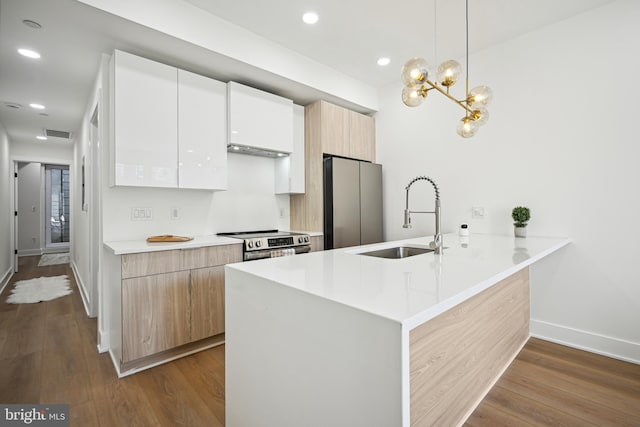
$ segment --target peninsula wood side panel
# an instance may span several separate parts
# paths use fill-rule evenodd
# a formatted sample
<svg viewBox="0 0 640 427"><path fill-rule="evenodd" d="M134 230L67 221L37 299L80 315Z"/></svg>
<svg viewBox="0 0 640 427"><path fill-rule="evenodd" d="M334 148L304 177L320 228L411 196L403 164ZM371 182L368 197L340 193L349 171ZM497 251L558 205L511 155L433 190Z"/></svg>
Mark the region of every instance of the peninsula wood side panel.
<svg viewBox="0 0 640 427"><path fill-rule="evenodd" d="M467 418L526 342L529 336L529 272L528 267L505 279L474 297L410 331L410 423L412 427L420 427L440 425L459 425Z"/></svg>

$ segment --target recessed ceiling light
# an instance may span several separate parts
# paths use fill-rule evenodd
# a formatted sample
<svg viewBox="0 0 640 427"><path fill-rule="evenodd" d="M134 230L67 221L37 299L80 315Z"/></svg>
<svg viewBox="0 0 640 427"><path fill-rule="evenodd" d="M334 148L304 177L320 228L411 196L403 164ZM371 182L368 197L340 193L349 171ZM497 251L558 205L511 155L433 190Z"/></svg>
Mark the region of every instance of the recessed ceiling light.
<svg viewBox="0 0 640 427"><path fill-rule="evenodd" d="M384 66L389 65L390 61L390 58L386 57L382 57L377 60L377 64L380 66Z"/></svg>
<svg viewBox="0 0 640 427"><path fill-rule="evenodd" d="M39 140L47 140L47 137L45 136L37 136L35 137Z"/></svg>
<svg viewBox="0 0 640 427"><path fill-rule="evenodd" d="M29 49L20 48L17 52L23 56L33 59L38 59L42 56L37 52Z"/></svg>
<svg viewBox="0 0 640 427"><path fill-rule="evenodd" d="M29 104L31 108L38 109L45 109L45 106L41 104L36 103L33 103Z"/></svg>
<svg viewBox="0 0 640 427"><path fill-rule="evenodd" d="M309 24L313 24L317 23L319 18L317 14L314 12L307 12L303 14L302 19L305 23Z"/></svg>
<svg viewBox="0 0 640 427"><path fill-rule="evenodd" d="M42 27L42 25L35 21L26 19L22 21L23 24L31 28L36 29L41 29Z"/></svg>

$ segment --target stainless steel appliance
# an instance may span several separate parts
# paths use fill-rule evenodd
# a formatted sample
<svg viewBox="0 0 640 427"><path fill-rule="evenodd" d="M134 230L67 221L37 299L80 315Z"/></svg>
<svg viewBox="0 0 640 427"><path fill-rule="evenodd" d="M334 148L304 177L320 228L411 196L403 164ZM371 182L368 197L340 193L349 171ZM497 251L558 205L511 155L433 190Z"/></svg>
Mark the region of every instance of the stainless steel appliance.
<svg viewBox="0 0 640 427"><path fill-rule="evenodd" d="M217 234L220 236L235 238L243 240L243 260L245 261L283 256L310 252L310 235L302 233L289 232L274 230L264 230L260 231L219 233Z"/></svg>
<svg viewBox="0 0 640 427"><path fill-rule="evenodd" d="M324 160L324 241L325 249L330 249L367 244L383 242L382 201L382 169L381 165L368 162L338 157L326 156Z"/></svg>

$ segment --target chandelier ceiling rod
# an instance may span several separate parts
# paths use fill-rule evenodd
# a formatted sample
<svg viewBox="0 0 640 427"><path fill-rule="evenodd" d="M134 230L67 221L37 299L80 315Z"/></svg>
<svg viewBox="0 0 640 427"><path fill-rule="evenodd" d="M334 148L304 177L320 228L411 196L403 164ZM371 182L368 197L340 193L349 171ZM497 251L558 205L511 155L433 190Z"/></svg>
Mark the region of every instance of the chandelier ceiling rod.
<svg viewBox="0 0 640 427"><path fill-rule="evenodd" d="M475 135L479 127L487 122L489 117L488 111L485 107L492 100L492 93L490 88L486 86L479 86L469 90L469 15L468 0L465 0L465 41L466 45L465 56L466 63L465 90L465 97L459 100L450 94L450 88L458 81L461 71L461 66L457 61L448 60L438 66L435 82L429 79L430 72L428 63L422 58L413 58L406 62L402 69L401 78L405 86L402 92L402 100L407 106L414 107L419 105L426 99L428 92L434 89L456 103L465 110L465 115L458 124L457 131L460 136L467 138ZM436 4L434 0L434 32L437 28L437 20L435 16ZM437 52L437 43L433 52ZM435 41L437 35L433 35Z"/></svg>

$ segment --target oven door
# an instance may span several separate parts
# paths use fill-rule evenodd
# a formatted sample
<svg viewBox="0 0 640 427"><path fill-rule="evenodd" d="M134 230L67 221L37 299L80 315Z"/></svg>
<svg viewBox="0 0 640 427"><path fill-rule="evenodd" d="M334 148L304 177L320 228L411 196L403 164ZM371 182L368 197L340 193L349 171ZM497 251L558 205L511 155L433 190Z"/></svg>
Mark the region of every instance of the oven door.
<svg viewBox="0 0 640 427"><path fill-rule="evenodd" d="M296 255L310 252L311 248L308 244L303 246L298 246L291 248L287 248L269 249L253 251L244 253L244 261L248 261L253 260L262 259L292 255L293 253L287 255L287 251L294 251Z"/></svg>

